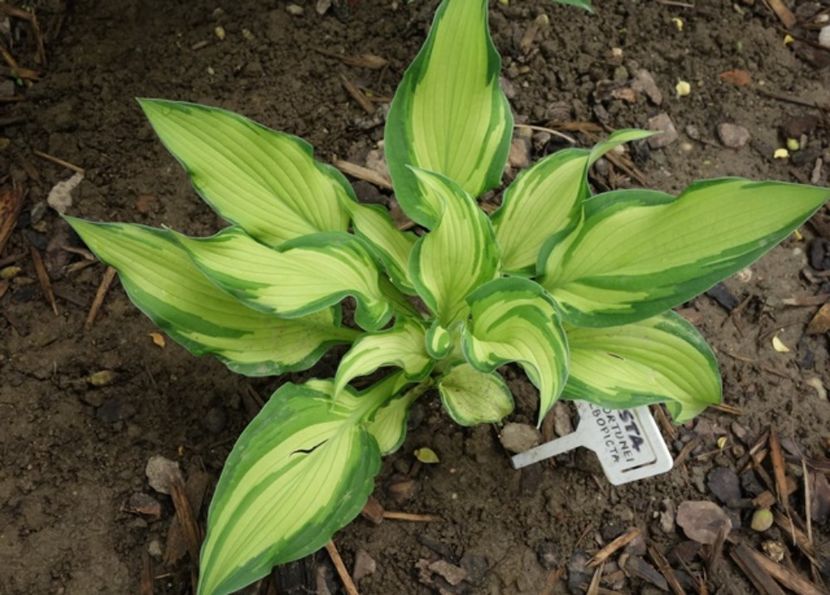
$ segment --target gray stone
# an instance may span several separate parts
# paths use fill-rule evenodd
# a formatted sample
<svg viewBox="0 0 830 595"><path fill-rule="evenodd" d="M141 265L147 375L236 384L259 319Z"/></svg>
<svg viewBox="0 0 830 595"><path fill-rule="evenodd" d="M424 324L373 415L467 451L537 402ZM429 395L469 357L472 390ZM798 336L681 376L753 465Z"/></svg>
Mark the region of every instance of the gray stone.
<svg viewBox="0 0 830 595"><path fill-rule="evenodd" d="M670 117L664 112L653 117L648 120L648 130L662 132L648 139L649 146L653 149L663 148L675 142L678 138L678 133Z"/></svg>
<svg viewBox="0 0 830 595"><path fill-rule="evenodd" d="M745 127L729 123L723 123L719 125L717 130L719 138L723 145L727 147L737 149L741 148L747 144L751 137L749 131Z"/></svg>
<svg viewBox="0 0 830 595"><path fill-rule="evenodd" d="M528 450L538 445L541 440L541 434L535 427L527 424L511 423L506 424L502 430L499 438L503 447L507 450L514 453L520 453Z"/></svg>

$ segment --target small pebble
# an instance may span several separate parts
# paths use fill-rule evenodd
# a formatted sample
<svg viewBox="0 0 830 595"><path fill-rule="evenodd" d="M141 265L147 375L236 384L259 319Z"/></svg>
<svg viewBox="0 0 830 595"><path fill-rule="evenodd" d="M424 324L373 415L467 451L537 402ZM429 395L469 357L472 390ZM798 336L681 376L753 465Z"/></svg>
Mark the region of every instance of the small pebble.
<svg viewBox="0 0 830 595"><path fill-rule="evenodd" d="M510 452L517 453L524 452L538 445L541 440L540 432L533 426L526 424L522 424L510 422L505 425L499 437L501 443L504 448Z"/></svg>
<svg viewBox="0 0 830 595"><path fill-rule="evenodd" d="M294 16L300 16L304 14L304 8L294 3L286 5L286 11L290 14Z"/></svg>
<svg viewBox="0 0 830 595"><path fill-rule="evenodd" d="M773 524L773 513L768 509L765 508L756 510L753 514L751 522L751 527L754 531L763 532L771 528Z"/></svg>
<svg viewBox="0 0 830 595"><path fill-rule="evenodd" d="M747 128L730 123L723 123L718 126L718 135L722 143L727 147L737 149L741 148L749 142L750 138L750 134Z"/></svg>
<svg viewBox="0 0 830 595"><path fill-rule="evenodd" d="M670 117L664 112L653 117L648 120L648 130L661 132L663 134L658 134L648 138L648 144L652 149L663 148L675 142L678 138L678 133Z"/></svg>

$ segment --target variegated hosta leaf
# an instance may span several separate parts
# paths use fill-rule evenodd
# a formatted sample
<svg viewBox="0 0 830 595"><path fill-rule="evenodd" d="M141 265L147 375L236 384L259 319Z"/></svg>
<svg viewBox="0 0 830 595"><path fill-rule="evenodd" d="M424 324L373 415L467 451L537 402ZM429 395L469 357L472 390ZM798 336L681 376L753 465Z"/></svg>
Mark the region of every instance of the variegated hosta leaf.
<svg viewBox="0 0 830 595"><path fill-rule="evenodd" d="M706 408L721 401L721 378L716 359L703 337L691 324L673 311L629 325L600 328L566 327L570 350L570 373L563 397L586 400L608 408L629 408L651 403L664 402L677 423L683 423L691 419Z"/></svg>
<svg viewBox="0 0 830 595"><path fill-rule="evenodd" d="M426 351L424 329L419 323L411 319L403 318L391 329L378 333L368 334L356 341L340 362L335 379L335 395L339 396L352 379L370 374L381 367L392 366L402 369L408 380L417 380L428 374L432 366L432 360Z"/></svg>
<svg viewBox="0 0 830 595"><path fill-rule="evenodd" d="M378 259L384 266L391 280L401 290L413 295L414 290L408 274L408 262L414 244L417 239L414 234L398 230L395 226L386 210L379 206L363 205L353 201L346 201L346 207L351 217L355 233L366 241L368 246L375 252Z"/></svg>
<svg viewBox="0 0 830 595"><path fill-rule="evenodd" d="M343 176L332 168L315 161L311 146L300 138L272 130L232 112L195 104L153 99L141 99L140 104L155 131L168 149L182 164L199 194L225 219L243 228L249 235L271 246L276 246L287 240L321 231L346 231L348 224L348 215L342 205L343 199L351 195L351 189Z"/></svg>
<svg viewBox="0 0 830 595"><path fill-rule="evenodd" d="M216 284L250 306L282 317L291 318L307 315L337 303L349 295L357 300L355 320L363 329L374 330L383 327L390 318L391 308L379 285L379 274L374 261L358 239L348 234L333 232L315 234L296 239L275 250L258 243L239 228L229 228L209 238L192 238L178 234L174 236L190 255L197 266Z"/></svg>
<svg viewBox="0 0 830 595"><path fill-rule="evenodd" d="M367 424L367 429L377 442L382 455L390 454L398 450L405 440L408 416L412 404L430 388L430 382L423 382L405 391L400 391L408 381L402 373L397 373L383 381L387 395L399 395L378 410Z"/></svg>
<svg viewBox="0 0 830 595"><path fill-rule="evenodd" d="M463 342L465 356L471 364L481 371L488 372L505 363L517 361L540 392L539 423L560 396L568 376L568 343L553 302L541 286L529 280L518 278L502 278L490 282L477 290L467 298L471 307L471 320L465 330Z"/></svg>
<svg viewBox="0 0 830 595"><path fill-rule="evenodd" d="M133 224L95 223L69 217L65 218L87 245L103 261L117 269L124 287L133 303L171 337L196 355L213 354L234 371L251 376L275 375L307 368L314 364L332 344L352 342L358 332L339 326L339 316L335 310L328 308L303 318L283 320L248 307L214 285L201 273L168 231L155 229Z"/></svg>
<svg viewBox="0 0 830 595"><path fill-rule="evenodd" d="M301 558L321 548L336 531L350 522L361 510L373 488L373 480L380 467L380 454L377 443L361 420L391 397L386 390L370 389L360 396L348 390L335 402L331 396L333 388L331 382L312 381L305 385L285 384L275 393L241 435L226 462L208 514L208 529L201 553L199 595L223 595L234 592L267 574L273 566Z"/></svg>
<svg viewBox="0 0 830 595"><path fill-rule="evenodd" d="M587 182L587 173L592 164L603 155L621 144L652 136L652 132L636 130L621 130L614 133L605 141L595 146L593 150L581 149L567 149L559 151L541 160L520 174L505 191L502 205L492 216L496 239L501 251L502 261L502 270L517 273L529 273L534 271L542 247L553 235L570 232L579 222L583 212L582 201L590 196L590 189Z"/></svg>
<svg viewBox="0 0 830 595"><path fill-rule="evenodd" d="M658 192L643 190L614 191L586 200L585 222L549 254L545 263L542 283L559 303L567 321L578 326L616 326L643 320L684 302L757 259L783 239L812 214L830 197L829 189L774 182L757 182L731 178L694 183L677 198Z"/></svg>
<svg viewBox="0 0 830 595"><path fill-rule="evenodd" d="M438 388L445 409L454 421L464 426L472 426L484 423L495 423L500 421L513 410L514 404L512 394L504 381L497 372L483 373L467 363L462 363L452 368L439 379Z"/></svg>
<svg viewBox="0 0 830 595"><path fill-rule="evenodd" d="M468 194L452 181L435 173L412 169L420 184L422 200L427 214L434 224L432 230L416 242L410 260L410 275L419 295L437 318L439 324L446 328L454 322L463 319L468 311L465 298L472 290L497 276L499 258L489 219Z"/></svg>
<svg viewBox="0 0 830 595"><path fill-rule="evenodd" d="M444 0L437 11L427 40L412 64L408 68L392 102L385 130L385 151L397 198L406 214L421 225L430 226L430 219L420 200L418 182L407 166L414 166L441 174L455 181L467 192L475 197L499 185L507 157L513 125L509 104L499 85L500 58L490 38L486 0Z"/></svg>

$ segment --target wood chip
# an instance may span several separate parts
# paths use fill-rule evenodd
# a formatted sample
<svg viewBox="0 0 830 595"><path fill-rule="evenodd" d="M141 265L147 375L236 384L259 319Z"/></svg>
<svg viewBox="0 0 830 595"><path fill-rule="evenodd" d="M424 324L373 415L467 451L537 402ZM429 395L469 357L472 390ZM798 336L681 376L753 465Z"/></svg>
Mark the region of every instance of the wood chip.
<svg viewBox="0 0 830 595"><path fill-rule="evenodd" d="M20 187L16 186L0 193L0 253L1 255L10 236L16 225L23 203L23 193Z"/></svg>
<svg viewBox="0 0 830 595"><path fill-rule="evenodd" d="M381 524L384 518L384 511L383 507L377 499L372 496L370 496L361 512L362 516L374 524L377 525Z"/></svg>
<svg viewBox="0 0 830 595"><path fill-rule="evenodd" d="M54 314L58 316L59 314L54 294L49 276L44 265L42 257L37 249L31 245L30 252L40 286Z"/></svg>
<svg viewBox="0 0 830 595"><path fill-rule="evenodd" d="M186 546L190 556L192 565L198 566L201 541L202 540L201 531L196 521L194 511L187 495L184 483L180 478L176 478L171 484L171 489L170 493L176 513L176 517L182 529Z"/></svg>
<svg viewBox="0 0 830 595"><path fill-rule="evenodd" d="M830 332L830 301L822 306L812 319L809 324L806 331L808 335L818 335Z"/></svg>
<svg viewBox="0 0 830 595"><path fill-rule="evenodd" d="M775 13L784 26L788 29L792 28L796 24L797 20L795 16L782 0L764 0L765 2Z"/></svg>
<svg viewBox="0 0 830 595"><path fill-rule="evenodd" d="M188 550L187 539L178 515L172 521L167 537L164 558L165 565L170 566L178 562ZM211 478L209 474L199 471L190 472L185 486L185 490L189 504L194 516L198 515L203 503L205 494Z"/></svg>
<svg viewBox="0 0 830 595"><path fill-rule="evenodd" d="M784 591L780 588L773 578L764 569L751 554L752 549L741 543L731 550L730 555L739 567L755 587L757 591L763 595L785 595Z"/></svg>
<svg viewBox="0 0 830 595"><path fill-rule="evenodd" d="M818 588L811 582L793 570L775 562L762 554L742 544L737 547L743 547L745 552L746 556L750 558L769 575L775 578L780 584L796 593L800 595L826 595L826 592Z"/></svg>
<svg viewBox="0 0 830 595"><path fill-rule="evenodd" d="M772 464L775 481L776 494L778 501L783 507L785 511L788 511L788 503L787 480L785 464L780 442L777 431L773 428L770 428L769 435L770 459Z"/></svg>
<svg viewBox="0 0 830 595"><path fill-rule="evenodd" d="M588 567L594 567L604 562L617 551L625 546L636 538L641 535L641 531L635 527L626 532L610 542L596 553L587 564Z"/></svg>

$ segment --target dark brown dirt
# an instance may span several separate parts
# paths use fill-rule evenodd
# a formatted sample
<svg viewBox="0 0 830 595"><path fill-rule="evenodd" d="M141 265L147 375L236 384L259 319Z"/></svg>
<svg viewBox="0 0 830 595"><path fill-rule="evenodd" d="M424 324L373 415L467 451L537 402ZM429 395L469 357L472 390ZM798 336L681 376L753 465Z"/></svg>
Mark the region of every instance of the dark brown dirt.
<svg viewBox="0 0 830 595"><path fill-rule="evenodd" d="M161 520L150 521L122 511L131 494L151 491L144 476L145 462L156 453L181 461L185 470L205 469L216 479L233 441L252 414L247 387L268 396L280 379L251 380L236 376L212 359L194 358L170 341L162 350L147 335L154 330L115 283L92 331L83 332L83 321L104 270L99 264L71 274L63 267L79 258L60 249L78 241L44 204L49 188L72 173L32 155L38 149L83 166L88 175L75 194L71 213L98 219L136 221L203 235L221 224L195 194L178 166L155 139L132 98L143 95L192 100L229 108L309 140L323 159L344 158L361 163L382 137L382 118L369 119L341 88L340 73L387 97L422 40L435 2L341 2L322 18L308 2L302 17L288 14L285 2L79 0L66 6L57 0L43 3L39 14L49 34L44 77L25 91L25 102L0 106L3 116L21 116L23 123L1 125L11 144L0 152L0 169L26 188L28 202L2 259L36 245L46 254L61 313L56 318L42 298L28 255L16 263L24 269L0 299L0 588L3 594L137 593L143 553L164 543L173 509L165 496ZM822 116L818 110L766 98L759 89L827 103L830 70L805 61L783 44L783 30L761 3L735 10L730 2L698 0L696 10L618 0L600 0L594 17L541 0L514 0L509 7L493 4L492 23L518 121L544 126L584 120L616 128L647 125L648 118L665 110L681 133L678 141L663 150L634 150L635 161L652 187L675 192L694 179L728 174L770 179L809 179L816 158L823 155L825 166L818 183L826 186L830 149L826 121L809 133L809 148L785 162L770 156L783 141L778 130L790 117ZM679 530L663 533L656 518L666 501L707 498L704 478L715 463L735 467L731 449L709 456L719 435L740 446L730 426L737 418L712 410L681 432L681 442L697 435L704 439L683 470L623 488L610 488L592 456L582 452L519 472L512 471L491 426L463 429L453 426L433 400L417 407L414 428L400 452L386 460L375 494L388 508L439 515L442 521L426 524L385 523L376 527L359 518L336 538L348 565L362 548L378 562L378 572L359 583L363 593L430 593L418 580L417 561L442 558L481 570L469 593L540 593L554 568L566 564L576 548L592 553L609 538L610 526L638 526L666 550L683 538ZM821 229L809 225L751 269L752 273L725 284L747 307L731 318L710 297L697 298L686 310L717 350L724 375L726 402L741 407L750 442L771 424L813 456L823 454L820 439L830 434L830 405L806 382L815 377L830 388L827 337L803 334L816 307L785 308L781 299L830 291L806 262L811 240ZM624 82L642 67L650 71L664 95L663 106L607 98L610 81ZM389 498L388 485L411 471L413 449L426 445L437 451L442 463L418 471L414 497L401 503ZM187 593L190 580L186 563L167 568L156 559L155 593ZM710 592L743 593L752 589L726 560L708 575ZM346 66L314 49L349 54L372 52L391 61L379 72ZM748 127L753 143L737 151L720 146L714 129L724 121ZM533 418L533 394L526 382L514 377L519 422ZM751 72L752 87L722 83L718 74L734 68ZM551 18L523 54L522 36L541 13ZM101 369L117 372L113 383L96 389L84 377ZM561 146L536 134L533 159ZM23 65L33 65L25 38L14 49ZM692 83L692 94L678 99L673 92L678 79ZM791 353L774 352L770 340L777 330ZM329 356L311 372L330 376L335 359ZM604 168L596 184L627 183ZM818 544L830 539L827 525L814 528ZM639 593L643 584L633 579L623 589ZM685 133L689 124L698 127L700 142ZM218 24L227 32L223 42L213 34ZM611 57L613 47L624 49L621 61ZM544 568L538 551L551 554ZM682 33L671 18L683 17ZM815 2L801 2L805 15Z"/></svg>

